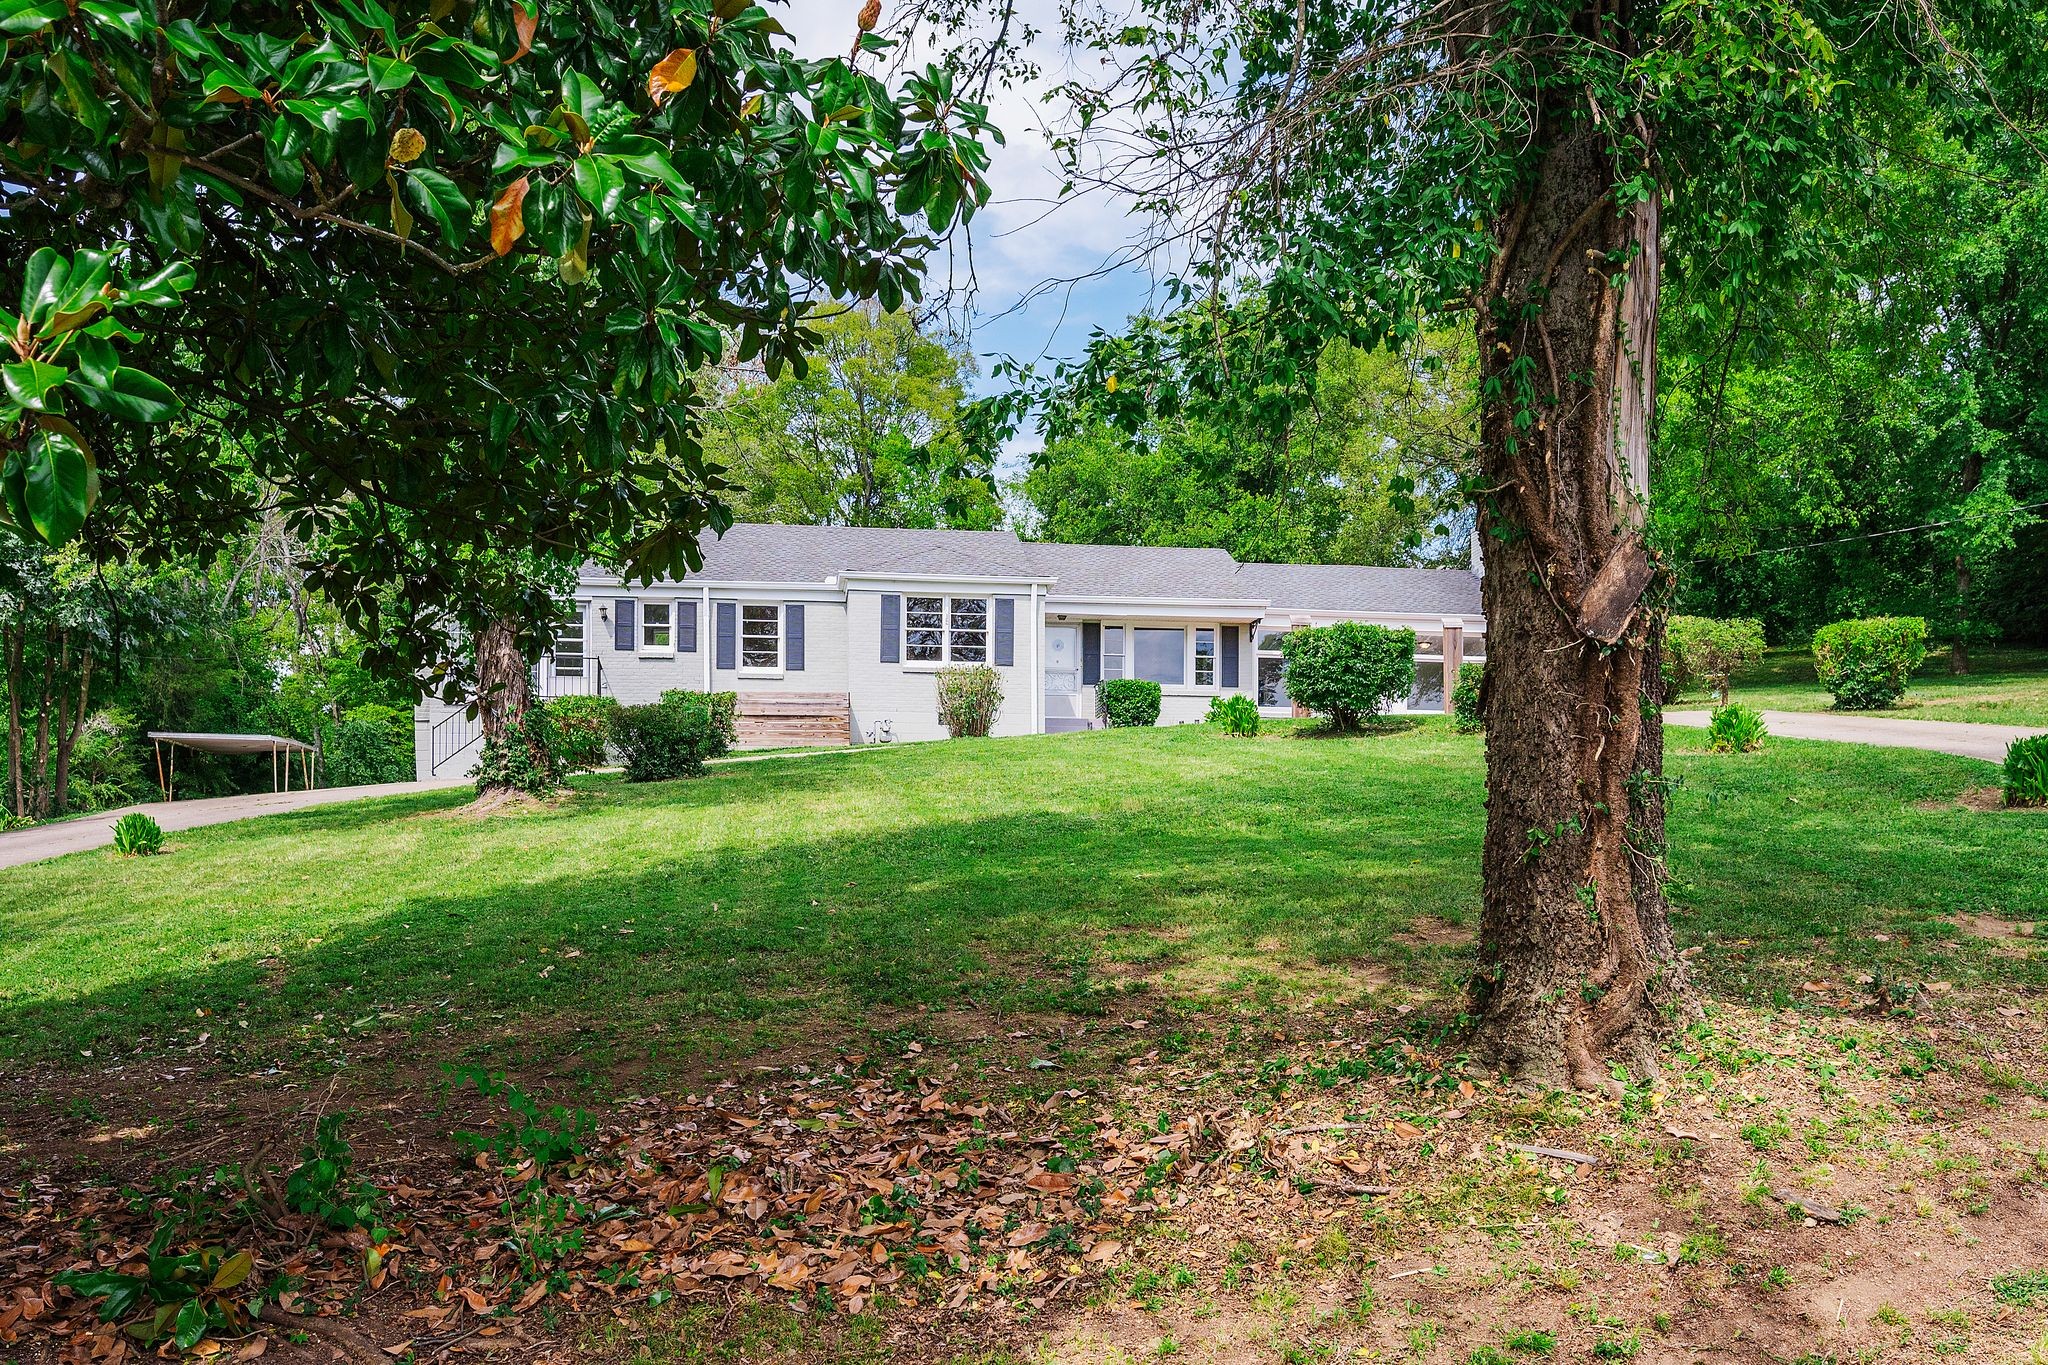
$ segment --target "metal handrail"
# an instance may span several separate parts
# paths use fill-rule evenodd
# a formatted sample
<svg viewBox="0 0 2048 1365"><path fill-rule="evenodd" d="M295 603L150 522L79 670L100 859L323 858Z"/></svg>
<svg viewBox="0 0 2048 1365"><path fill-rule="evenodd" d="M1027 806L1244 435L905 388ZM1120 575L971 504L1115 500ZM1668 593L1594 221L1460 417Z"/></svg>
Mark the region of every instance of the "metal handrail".
<svg viewBox="0 0 2048 1365"><path fill-rule="evenodd" d="M438 775L444 765L463 754L482 737L481 719L466 708L450 712L430 727L429 775ZM543 700L566 696L608 696L608 685L601 660L587 654L584 658L584 671L579 675L557 676L547 662L534 665L531 675L532 695Z"/></svg>

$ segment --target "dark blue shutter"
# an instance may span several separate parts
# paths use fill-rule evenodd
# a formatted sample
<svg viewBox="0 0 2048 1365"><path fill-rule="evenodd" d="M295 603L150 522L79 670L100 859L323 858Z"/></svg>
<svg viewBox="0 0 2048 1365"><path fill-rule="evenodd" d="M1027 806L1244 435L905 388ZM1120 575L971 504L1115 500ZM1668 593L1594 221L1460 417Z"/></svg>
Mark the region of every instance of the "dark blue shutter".
<svg viewBox="0 0 2048 1365"><path fill-rule="evenodd" d="M785 603L784 608L784 650L785 668L789 671L803 671L805 667L805 609L802 603Z"/></svg>
<svg viewBox="0 0 2048 1365"><path fill-rule="evenodd" d="M694 601L681 601L675 605L677 647L679 652L694 653L698 648L698 604Z"/></svg>
<svg viewBox="0 0 2048 1365"><path fill-rule="evenodd" d="M715 603L716 655L715 663L718 669L731 670L736 667L737 612L735 603L727 601Z"/></svg>
<svg viewBox="0 0 2048 1365"><path fill-rule="evenodd" d="M1015 598L996 598L995 602L994 629L994 664L999 667L1009 667L1014 665L1015 619Z"/></svg>
<svg viewBox="0 0 2048 1365"><path fill-rule="evenodd" d="M1085 622L1082 626L1082 684L1095 685L1101 681L1102 671L1101 623L1097 622Z"/></svg>
<svg viewBox="0 0 2048 1365"><path fill-rule="evenodd" d="M1227 689L1239 688L1240 653L1239 646L1239 627L1235 625L1220 626L1221 638L1221 658L1220 687Z"/></svg>
<svg viewBox="0 0 2048 1365"><path fill-rule="evenodd" d="M634 599L627 598L615 600L615 646L618 651L630 652L636 649L636 614L637 604Z"/></svg>
<svg viewBox="0 0 2048 1365"><path fill-rule="evenodd" d="M880 663L900 663L901 633L901 596L896 594L883 594L881 598L880 617Z"/></svg>

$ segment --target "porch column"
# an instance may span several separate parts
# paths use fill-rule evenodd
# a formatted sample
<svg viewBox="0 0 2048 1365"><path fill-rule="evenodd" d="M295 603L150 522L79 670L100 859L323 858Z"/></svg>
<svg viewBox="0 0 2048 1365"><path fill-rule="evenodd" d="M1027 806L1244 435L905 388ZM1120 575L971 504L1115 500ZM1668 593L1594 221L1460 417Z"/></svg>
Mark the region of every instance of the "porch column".
<svg viewBox="0 0 2048 1365"><path fill-rule="evenodd" d="M1462 655L1463 622L1461 618L1445 618L1443 622L1444 684L1442 710L1446 715L1454 713L1453 694L1457 685Z"/></svg>

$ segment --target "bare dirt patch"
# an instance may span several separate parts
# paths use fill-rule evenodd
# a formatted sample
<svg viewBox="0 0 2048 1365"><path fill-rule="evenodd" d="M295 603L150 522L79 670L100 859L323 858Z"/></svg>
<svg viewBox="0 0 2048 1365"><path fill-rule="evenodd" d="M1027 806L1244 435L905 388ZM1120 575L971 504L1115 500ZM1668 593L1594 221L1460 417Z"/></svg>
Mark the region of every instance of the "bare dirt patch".
<svg viewBox="0 0 2048 1365"><path fill-rule="evenodd" d="M1448 947L1465 947L1476 941L1476 932L1470 927L1455 924L1435 916L1422 916L1413 921L1409 927L1391 936L1396 942L1419 948Z"/></svg>

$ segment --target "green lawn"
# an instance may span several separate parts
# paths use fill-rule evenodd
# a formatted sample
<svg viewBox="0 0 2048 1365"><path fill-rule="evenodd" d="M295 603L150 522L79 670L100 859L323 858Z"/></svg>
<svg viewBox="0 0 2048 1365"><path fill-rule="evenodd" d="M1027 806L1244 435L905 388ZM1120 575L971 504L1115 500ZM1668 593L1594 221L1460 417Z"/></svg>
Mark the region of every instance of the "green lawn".
<svg viewBox="0 0 2048 1365"><path fill-rule="evenodd" d="M1111 990L1263 1009L1340 996L1377 977L1397 990L1440 991L1458 980L1467 950L1442 932L1397 938L1422 920L1477 924L1481 746L1434 720L1391 735L1233 740L1201 727L926 745L734 765L692 782L631 786L615 778L587 779L559 809L482 821L453 814L460 791L360 803L173 835L166 857L128 860L100 851L0 873L0 1059L96 1066L112 1056L194 1047L202 1032L240 1061L341 1054L381 1029L420 1033L418 1053L673 1068L800 1039L852 1043L917 1005L1090 1010ZM1697 736L1673 732L1673 891L1683 940L1713 946L1700 960L1719 990L1784 1003L1811 973L1873 971L1973 982L2042 983L2048 962L1957 941L1948 914L2048 919L2048 816L1929 807L1992 779L1990 766L1944 755L1781 740L1744 758L1702 753Z"/></svg>
<svg viewBox="0 0 2048 1365"><path fill-rule="evenodd" d="M1909 717L1914 719L1985 722L2015 725L2048 726L2048 649L1996 648L1973 651L1971 673L1960 677L1950 674L1947 651L1932 654L1912 680L1900 706L1867 714ZM1817 711L1831 708L1832 698L1816 679L1811 651L1804 649L1772 649L1757 666L1737 676L1731 698L1758 709ZM1674 705L1705 705L1712 701L1705 693L1689 693Z"/></svg>

